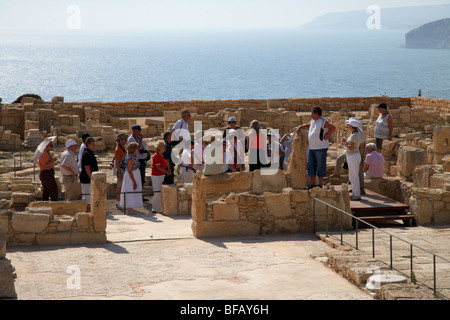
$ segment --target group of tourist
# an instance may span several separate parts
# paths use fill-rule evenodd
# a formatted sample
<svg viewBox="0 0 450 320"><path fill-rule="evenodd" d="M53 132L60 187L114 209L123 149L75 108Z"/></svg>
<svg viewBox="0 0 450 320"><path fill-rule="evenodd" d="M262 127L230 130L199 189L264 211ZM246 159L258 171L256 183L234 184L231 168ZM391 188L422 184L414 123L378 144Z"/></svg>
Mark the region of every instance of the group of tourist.
<svg viewBox="0 0 450 320"><path fill-rule="evenodd" d="M364 178L381 178L383 175L385 158L379 153L381 152L383 140L392 140L393 130L393 125L392 116L387 110L387 106L384 102L376 106L379 112L379 115L375 125L374 137L377 143L370 143L366 145L365 138L361 123L357 118L353 117L349 118L346 122L350 134L348 138L342 138L341 143L344 148L344 152L337 159L334 173L329 177L339 177L339 171L344 165L348 168L349 179L352 194L350 198L353 201L361 200L361 194L365 194L364 185ZM322 111L320 107L314 107L311 112L311 119L310 123L302 125L297 128L297 134L303 129L308 129L308 141L307 170L311 180L310 188L321 187L326 173L326 160L329 143L328 139L332 133L337 129L327 119L322 116Z"/></svg>
<svg viewBox="0 0 450 320"><path fill-rule="evenodd" d="M179 173L179 182L188 183L193 181L194 173L198 171L206 175L245 171L245 153L248 153L249 171L270 167L273 148L278 149L277 168L286 170L291 150L294 133L298 134L304 129L308 130L307 173L311 180L309 188L322 187L326 171L326 161L329 144L329 138L337 128L323 117L321 107L314 107L311 111L311 119L309 123L298 126L295 130L284 135L281 139L277 132L269 130L266 140L259 120L253 120L249 127L251 134L245 135L233 116L228 119L226 129L220 134L201 135L196 141L189 133L190 112L183 109L181 119L177 121L171 130L165 133L162 140L157 141L155 154L151 157L143 138L141 125L133 125L131 135L121 134L117 135L113 166L117 179L116 204L117 208L126 208L128 214L132 214L134 209L143 207L143 187L146 181L145 170L148 161L152 158L151 177L154 194L152 212L159 213L163 212L161 190L163 184L173 184L176 168L175 160L180 164ZM352 195L350 199L354 201L360 200L364 190L364 178L382 178L384 169L384 158L381 154L383 140L392 140L393 130L393 119L384 102L377 106L379 113L374 132L375 142L366 145L361 123L355 116L346 121L349 132L349 138L342 138L343 153L337 158L334 173L329 177L339 177L341 167L347 168ZM60 166L66 201L82 199L87 201L86 211L90 211L90 184L93 173L99 170L95 151L95 140L88 132L82 135L82 143L77 155L78 143L72 139L67 140L65 150L61 155ZM42 200L58 201L58 188L55 177L55 159L51 154L53 143L49 141L39 158L40 178L42 185ZM183 153L174 156L173 149L180 143L184 144ZM221 154L215 156L215 151L219 149L222 144Z"/></svg>

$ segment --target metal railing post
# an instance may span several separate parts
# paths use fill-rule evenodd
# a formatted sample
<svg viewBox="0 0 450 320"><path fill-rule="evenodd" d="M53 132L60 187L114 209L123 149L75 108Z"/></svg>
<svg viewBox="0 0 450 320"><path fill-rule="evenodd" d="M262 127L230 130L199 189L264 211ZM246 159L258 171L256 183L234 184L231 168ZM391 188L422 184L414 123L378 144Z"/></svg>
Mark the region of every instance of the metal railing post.
<svg viewBox="0 0 450 320"><path fill-rule="evenodd" d="M355 216L316 198L313 198L313 227L314 233L316 232L315 223L315 200L321 202L327 206L327 236L329 235L328 224L328 207L331 207L336 210L340 212L340 223L341 245L343 244L343 226L342 213L343 213L355 219L356 235L356 249L359 250L358 237L358 221L360 221L372 228L372 257L375 258L375 229L376 229L390 236L390 265L391 271L393 268L393 239L394 237L401 241L406 243L410 245L410 276L412 281L416 282L413 267L413 246L432 255L433 257L433 290L435 295L438 294L437 289L436 262L436 257L438 257L444 261L450 264L450 260L436 254L430 251L403 239L397 236L391 234L367 222L366 222Z"/></svg>
<svg viewBox="0 0 450 320"><path fill-rule="evenodd" d="M315 224L315 217L316 213L315 206L315 200L317 199L313 198L313 231L314 235L316 233Z"/></svg>

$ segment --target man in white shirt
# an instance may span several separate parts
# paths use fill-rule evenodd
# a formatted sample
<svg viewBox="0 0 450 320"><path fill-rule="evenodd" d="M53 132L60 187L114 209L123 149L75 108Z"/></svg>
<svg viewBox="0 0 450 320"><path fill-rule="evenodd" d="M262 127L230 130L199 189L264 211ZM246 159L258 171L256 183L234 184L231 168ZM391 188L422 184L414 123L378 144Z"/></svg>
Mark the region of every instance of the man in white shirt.
<svg viewBox="0 0 450 320"><path fill-rule="evenodd" d="M77 143L74 140L70 139L66 142L66 150L61 154L60 163L60 171L62 176L63 184L65 191L65 200L72 201L79 200L81 193L81 186L78 180L78 177L80 172L78 164L76 160L75 153L78 147Z"/></svg>
<svg viewBox="0 0 450 320"><path fill-rule="evenodd" d="M184 140L186 141L190 139L189 128L189 122L191 119L191 115L189 111L190 110L183 110L181 116L182 114L182 118L176 122L172 129L172 141L180 141Z"/></svg>
<svg viewBox="0 0 450 320"><path fill-rule="evenodd" d="M136 154L136 158L137 158L140 164L140 169L142 185L146 184L145 183L145 171L147 163L147 162L150 158L149 153L146 147L145 141L143 140L143 136L141 133L142 129L140 125L133 125L132 128L132 133L128 138L127 144L131 144L129 143L134 142L138 143L138 150Z"/></svg>

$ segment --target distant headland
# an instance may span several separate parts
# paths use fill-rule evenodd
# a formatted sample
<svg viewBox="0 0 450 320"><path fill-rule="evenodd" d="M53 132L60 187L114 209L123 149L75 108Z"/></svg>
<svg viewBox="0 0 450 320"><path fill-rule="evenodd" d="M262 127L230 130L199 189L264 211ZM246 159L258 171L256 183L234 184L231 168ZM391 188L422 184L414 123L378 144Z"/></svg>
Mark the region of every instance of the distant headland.
<svg viewBox="0 0 450 320"><path fill-rule="evenodd" d="M425 24L407 33L405 37L406 41L406 48L435 48L439 49L446 48L450 48L450 18L447 18Z"/></svg>

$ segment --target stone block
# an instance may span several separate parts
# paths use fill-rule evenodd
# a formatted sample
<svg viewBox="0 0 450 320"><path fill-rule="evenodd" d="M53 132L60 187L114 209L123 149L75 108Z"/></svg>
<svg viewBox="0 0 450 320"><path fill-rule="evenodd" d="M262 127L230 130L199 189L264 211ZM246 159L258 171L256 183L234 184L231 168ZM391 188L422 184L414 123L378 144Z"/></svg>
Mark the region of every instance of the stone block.
<svg viewBox="0 0 450 320"><path fill-rule="evenodd" d="M64 215L75 216L79 212L85 212L86 210L87 202L84 200L79 200L75 201L41 201L31 202L28 207L34 207L32 208L41 207L51 207L53 215Z"/></svg>
<svg viewBox="0 0 450 320"><path fill-rule="evenodd" d="M239 173L227 173L218 175L208 176L203 176L200 180L202 186L207 194L214 194L223 195L228 194L231 192L237 193L251 191L252 189L253 172L243 172Z"/></svg>
<svg viewBox="0 0 450 320"><path fill-rule="evenodd" d="M252 236L260 234L260 228L259 224L247 221L222 221L218 222L200 221L193 221L192 226L192 230L195 237L200 238L214 237L237 236Z"/></svg>
<svg viewBox="0 0 450 320"><path fill-rule="evenodd" d="M69 216L65 216L67 217L59 217L58 221L57 230L59 232L68 232L72 230L72 227L74 218Z"/></svg>
<svg viewBox="0 0 450 320"><path fill-rule="evenodd" d="M293 218L289 219L278 219L274 221L274 228L273 232L276 233L291 233L298 232L300 228L299 224L297 220Z"/></svg>
<svg viewBox="0 0 450 320"><path fill-rule="evenodd" d="M213 208L213 216L215 221L235 221L239 220L239 209L237 204L229 204L225 202L217 201L216 202L212 202L211 204Z"/></svg>
<svg viewBox="0 0 450 320"><path fill-rule="evenodd" d="M450 126L436 126L434 129L433 134L434 152L441 154L450 154Z"/></svg>
<svg viewBox="0 0 450 320"><path fill-rule="evenodd" d="M427 155L426 150L408 146L401 146L398 151L397 168L399 173L403 176L408 178L412 178L414 167L421 165L427 165Z"/></svg>
<svg viewBox="0 0 450 320"><path fill-rule="evenodd" d="M74 232L76 233L71 233L71 237L70 242L71 245L94 244L103 244L107 242L107 238L105 233L103 232Z"/></svg>
<svg viewBox="0 0 450 320"><path fill-rule="evenodd" d="M291 194L290 195L292 203L293 202L306 202L310 200L309 198L309 194L308 190L303 190L289 189L287 188L283 190L283 192Z"/></svg>
<svg viewBox="0 0 450 320"><path fill-rule="evenodd" d="M441 211L434 214L434 222L437 224L450 224L450 211Z"/></svg>
<svg viewBox="0 0 450 320"><path fill-rule="evenodd" d="M253 193L262 193L267 191L272 192L281 192L283 188L285 188L287 184L286 181L286 175L284 171L278 170L276 174L272 175L264 175L261 170L254 170L253 176L252 189Z"/></svg>
<svg viewBox="0 0 450 320"><path fill-rule="evenodd" d="M74 218L74 221L76 228L75 232L76 231L86 231L86 232L91 230L90 219L90 218L92 215L91 213L87 212L80 212L76 214Z"/></svg>
<svg viewBox="0 0 450 320"><path fill-rule="evenodd" d="M91 210L93 217L94 230L97 232L104 232L106 229L106 219L107 197L107 192L106 173L101 171L92 173L91 182L91 194L90 196Z"/></svg>
<svg viewBox="0 0 450 320"><path fill-rule="evenodd" d="M11 198L13 207L14 206L27 206L31 200L31 196L32 197L30 193L20 192L13 192Z"/></svg>
<svg viewBox="0 0 450 320"><path fill-rule="evenodd" d="M292 215L290 201L290 195L286 193L280 194L265 194L264 196L265 204L267 208L268 214L269 215L277 217L286 217Z"/></svg>
<svg viewBox="0 0 450 320"><path fill-rule="evenodd" d="M44 231L47 227L50 221L50 215L48 214L41 213L19 212L15 212L12 217L12 226L14 230L18 232L35 233L40 233Z"/></svg>
<svg viewBox="0 0 450 320"><path fill-rule="evenodd" d="M40 234L36 235L36 244L42 246L51 246L66 245L70 245L71 243L71 233L69 232L54 232L56 233L52 233Z"/></svg>
<svg viewBox="0 0 450 320"><path fill-rule="evenodd" d="M10 260L6 259L7 258L4 258L0 259L0 298L2 299L9 298L9 299L13 298L17 298L17 294L15 288L13 275Z"/></svg>
<svg viewBox="0 0 450 320"><path fill-rule="evenodd" d="M5 228L3 225L2 221L0 219L0 259L2 259L6 257L6 233Z"/></svg>
<svg viewBox="0 0 450 320"><path fill-rule="evenodd" d="M174 185L162 185L161 188L162 199L163 209L164 214L168 216L174 216L178 215L178 190L176 186Z"/></svg>
<svg viewBox="0 0 450 320"><path fill-rule="evenodd" d="M258 196L256 195L251 194L247 193L241 193L243 194L239 194L239 202L238 204L242 206L246 206L253 207L257 205L258 200Z"/></svg>

